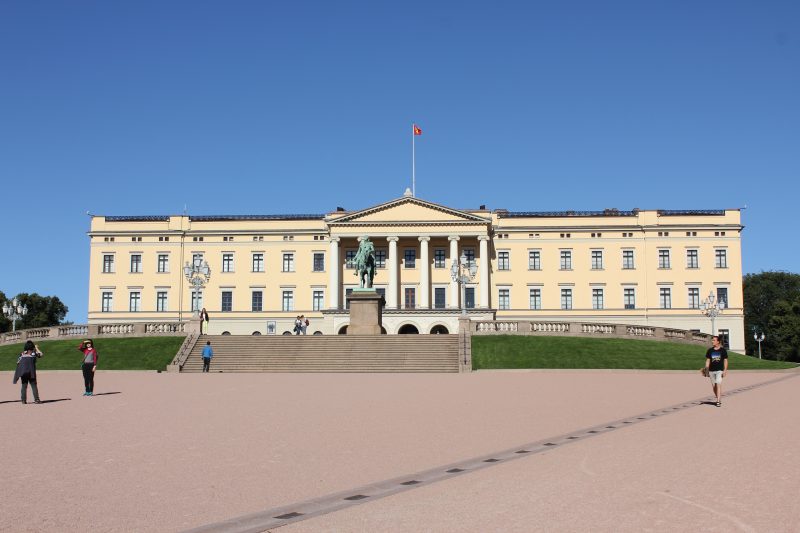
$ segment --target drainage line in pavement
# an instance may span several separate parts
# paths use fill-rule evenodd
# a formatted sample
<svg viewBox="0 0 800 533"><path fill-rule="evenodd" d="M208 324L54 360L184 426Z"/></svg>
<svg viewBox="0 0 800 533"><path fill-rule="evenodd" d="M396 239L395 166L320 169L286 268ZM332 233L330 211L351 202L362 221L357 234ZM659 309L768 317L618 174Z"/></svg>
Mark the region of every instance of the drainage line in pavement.
<svg viewBox="0 0 800 533"><path fill-rule="evenodd" d="M250 514L188 530L186 533L259 533L295 522L326 514L440 481L534 454L542 453L563 445L582 440L707 403L706 398L677 404L645 413L624 418L533 442L495 453L427 470L410 475L383 481L342 492ZM725 393L726 397L796 377L800 374L794 372L789 375L761 383L738 388Z"/></svg>

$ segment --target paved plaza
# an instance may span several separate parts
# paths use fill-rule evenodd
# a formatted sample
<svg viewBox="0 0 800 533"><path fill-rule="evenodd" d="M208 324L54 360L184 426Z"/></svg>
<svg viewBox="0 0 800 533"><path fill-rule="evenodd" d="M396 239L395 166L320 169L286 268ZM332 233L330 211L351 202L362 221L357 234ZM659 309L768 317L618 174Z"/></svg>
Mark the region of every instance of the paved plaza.
<svg viewBox="0 0 800 533"><path fill-rule="evenodd" d="M701 401L710 399L710 384L696 372L576 371L500 371L465 374L174 374L147 372L98 372L95 398L83 398L80 372L39 372L42 405L21 405L11 372L0 372L0 413L5 436L0 442L0 532L134 531L138 532L217 531L273 530L288 533L327 531L629 531L788 532L800 530L800 509L796 504L800 464L797 407L800 402L800 373L792 372L730 372L724 389L737 392L724 399L721 409Z"/></svg>

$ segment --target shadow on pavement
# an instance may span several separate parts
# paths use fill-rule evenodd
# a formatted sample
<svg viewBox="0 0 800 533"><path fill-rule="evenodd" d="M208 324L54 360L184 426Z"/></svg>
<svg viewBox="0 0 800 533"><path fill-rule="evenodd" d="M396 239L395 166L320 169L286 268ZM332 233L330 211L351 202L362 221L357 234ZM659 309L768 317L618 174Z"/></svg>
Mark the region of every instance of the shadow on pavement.
<svg viewBox="0 0 800 533"><path fill-rule="evenodd" d="M96 396L109 395L121 394L121 391L117 391L113 392L97 393L93 393L92 396Z"/></svg>

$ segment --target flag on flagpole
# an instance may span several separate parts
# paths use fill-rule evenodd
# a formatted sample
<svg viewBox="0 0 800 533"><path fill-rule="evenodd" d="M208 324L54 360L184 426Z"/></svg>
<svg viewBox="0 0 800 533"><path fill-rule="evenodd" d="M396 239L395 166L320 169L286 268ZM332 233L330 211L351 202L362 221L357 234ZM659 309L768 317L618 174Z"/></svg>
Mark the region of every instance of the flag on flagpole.
<svg viewBox="0 0 800 533"><path fill-rule="evenodd" d="M413 134L417 136L422 134L422 130L415 124L413 124Z"/></svg>

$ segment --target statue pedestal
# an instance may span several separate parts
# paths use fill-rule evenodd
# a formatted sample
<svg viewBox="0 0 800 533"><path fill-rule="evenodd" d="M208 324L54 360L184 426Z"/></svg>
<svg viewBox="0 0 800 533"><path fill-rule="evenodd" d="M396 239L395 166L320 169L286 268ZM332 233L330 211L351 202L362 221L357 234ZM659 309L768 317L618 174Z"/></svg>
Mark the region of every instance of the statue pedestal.
<svg viewBox="0 0 800 533"><path fill-rule="evenodd" d="M347 297L350 309L350 323L347 329L347 335L380 335L382 328L382 308L385 302L384 297L373 289L355 289Z"/></svg>

